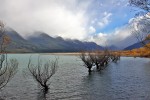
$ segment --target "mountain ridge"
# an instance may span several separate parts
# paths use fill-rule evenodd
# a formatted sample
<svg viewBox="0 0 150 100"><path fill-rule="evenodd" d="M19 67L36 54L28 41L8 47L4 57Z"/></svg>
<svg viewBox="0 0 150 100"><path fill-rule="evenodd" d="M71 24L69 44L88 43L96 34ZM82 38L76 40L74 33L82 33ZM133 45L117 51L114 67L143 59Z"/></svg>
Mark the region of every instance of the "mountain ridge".
<svg viewBox="0 0 150 100"><path fill-rule="evenodd" d="M124 50L128 50L137 49L145 46L143 45L146 44L150 43L149 41L143 41L143 44L142 42L138 42L131 45L123 49Z"/></svg>
<svg viewBox="0 0 150 100"><path fill-rule="evenodd" d="M20 53L29 52L39 52L43 53L48 52L77 52L85 50L101 50L105 49L103 47L98 45L94 42L85 42L78 40L65 39L61 37L57 37L55 38L50 36L46 33L42 32L34 32L35 35L30 36L27 38L26 39L22 37L19 33L14 30L10 28L5 30L6 34L11 38L11 42L8 46L7 51L10 52L22 52Z"/></svg>

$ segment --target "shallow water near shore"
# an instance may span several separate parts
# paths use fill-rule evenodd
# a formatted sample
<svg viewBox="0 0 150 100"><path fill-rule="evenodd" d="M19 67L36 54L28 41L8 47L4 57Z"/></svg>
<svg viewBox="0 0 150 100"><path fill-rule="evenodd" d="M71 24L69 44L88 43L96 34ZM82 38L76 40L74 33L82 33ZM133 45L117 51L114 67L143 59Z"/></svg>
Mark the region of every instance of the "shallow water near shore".
<svg viewBox="0 0 150 100"><path fill-rule="evenodd" d="M40 58L44 61L49 60L54 60L57 56L59 59L59 63L60 67L59 67L57 72L56 73L52 78L49 92L45 95L43 95L37 84L32 78L33 77L28 77L24 75L23 71L27 71L27 65L30 55L32 55L31 57L32 61L36 64L39 54L8 54L8 58L16 58L19 62L19 67L18 72L14 77L0 93L1 98L2 98L6 100L149 100L150 98L150 59L148 58L139 58L125 57L121 57L121 60L117 63L112 63L104 70L100 72L95 71L91 73L91 75L88 74L88 70L84 67L78 56L65 55L51 55L47 54L47 55L40 54Z"/></svg>

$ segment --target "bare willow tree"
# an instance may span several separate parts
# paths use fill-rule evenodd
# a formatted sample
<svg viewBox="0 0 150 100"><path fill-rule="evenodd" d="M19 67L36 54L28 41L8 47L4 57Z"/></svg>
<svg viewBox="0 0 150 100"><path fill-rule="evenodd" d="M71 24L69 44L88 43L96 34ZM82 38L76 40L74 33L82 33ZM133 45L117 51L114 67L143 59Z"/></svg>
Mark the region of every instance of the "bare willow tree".
<svg viewBox="0 0 150 100"><path fill-rule="evenodd" d="M91 58L94 63L94 65L96 65L97 70L102 70L106 67L107 67L108 64L110 60L110 55L108 50L107 49L102 52L102 53L98 51L94 51L91 57Z"/></svg>
<svg viewBox="0 0 150 100"><path fill-rule="evenodd" d="M90 58L92 58L92 54L90 52L86 53L87 52L82 52L80 56L80 58L83 62L85 67L88 68L89 75L91 73L91 69L94 63L92 59Z"/></svg>
<svg viewBox="0 0 150 100"><path fill-rule="evenodd" d="M18 61L15 59L13 59L7 60L7 57L6 50L5 50L7 46L10 42L10 38L5 34L5 30L4 26L5 26L3 22L1 20L0 22L0 89L7 85L7 84L10 80L15 74L17 71L18 65Z"/></svg>
<svg viewBox="0 0 150 100"><path fill-rule="evenodd" d="M89 68L88 69L89 75L91 72L91 70L94 65L98 71L100 71L106 68L110 62L116 62L120 59L120 55L112 52L110 51L106 48L104 51L99 51L99 50L88 52L84 51L84 53L82 50L80 57L80 58L83 62L85 67Z"/></svg>
<svg viewBox="0 0 150 100"><path fill-rule="evenodd" d="M40 57L38 57L38 61L37 65L31 63L31 56L28 63L28 67L30 74L33 78L44 90L44 92L47 92L49 90L50 80L53 75L54 75L57 70L58 66L58 60L57 57L55 61L49 61L43 64L42 61L41 59L40 61Z"/></svg>
<svg viewBox="0 0 150 100"><path fill-rule="evenodd" d="M138 40L140 42L146 47L149 49L150 49L150 46L146 44L150 42L150 33L149 35L150 31L150 0L129 0L129 4L134 7L137 8L138 8L138 13L135 15L139 17L140 16L140 18L139 18L140 20L133 20L135 24L134 25L134 30L133 28L132 33Z"/></svg>
<svg viewBox="0 0 150 100"><path fill-rule="evenodd" d="M110 53L110 60L113 62L117 63L120 59L120 53L118 52L113 51L111 52Z"/></svg>

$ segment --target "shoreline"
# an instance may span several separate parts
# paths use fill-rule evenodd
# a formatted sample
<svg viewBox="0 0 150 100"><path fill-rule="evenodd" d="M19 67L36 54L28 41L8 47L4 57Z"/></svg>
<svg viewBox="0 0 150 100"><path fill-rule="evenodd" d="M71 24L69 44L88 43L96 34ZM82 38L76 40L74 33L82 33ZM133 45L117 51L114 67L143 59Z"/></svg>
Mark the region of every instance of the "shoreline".
<svg viewBox="0 0 150 100"><path fill-rule="evenodd" d="M81 55L81 52L68 52L62 53L64 52L60 53L62 52L54 53L37 53L33 52L35 53L29 52L31 53L5 53L8 54L37 54L50 55L61 55L68 56L66 55L71 56L77 56ZM139 56L131 55L120 55L120 57L132 57L137 58L135 57L144 58L150 58L150 57ZM2 54L1 52L0 54Z"/></svg>

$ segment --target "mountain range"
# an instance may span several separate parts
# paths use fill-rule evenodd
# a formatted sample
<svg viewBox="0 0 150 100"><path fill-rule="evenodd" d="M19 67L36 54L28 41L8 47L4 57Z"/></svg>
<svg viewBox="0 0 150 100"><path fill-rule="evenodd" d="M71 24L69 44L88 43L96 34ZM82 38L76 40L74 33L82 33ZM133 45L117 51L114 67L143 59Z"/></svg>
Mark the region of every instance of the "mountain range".
<svg viewBox="0 0 150 100"><path fill-rule="evenodd" d="M144 42L142 43L142 42L138 42L131 45L125 48L124 48L124 50L132 50L132 49L137 49L140 48L144 46L144 44L147 44L150 43L149 41L145 41L145 43ZM144 44L143 44L144 43Z"/></svg>
<svg viewBox="0 0 150 100"><path fill-rule="evenodd" d="M128 50L137 49L144 46L143 45L141 42L137 42L139 43L136 43L132 45L125 48L124 49L124 50Z"/></svg>
<svg viewBox="0 0 150 100"><path fill-rule="evenodd" d="M61 37L55 37L57 38L52 37L47 34L43 32L35 32L34 35L31 36L26 39L25 39L14 30L10 28L8 30L7 28L5 32L11 39L11 43L8 45L7 50L9 52L43 52L41 53L46 52L76 52L84 50L101 50L105 49L101 46L100 46L93 42L85 42L77 40L65 39L64 39Z"/></svg>
<svg viewBox="0 0 150 100"><path fill-rule="evenodd" d="M8 46L6 50L7 50L7 52L23 53L26 52L39 52L43 53L48 52L77 52L85 50L103 50L106 48L104 47L99 45L93 42L85 42L77 40L65 39L61 37L52 37L47 34L43 32L34 32L34 35L32 35L25 39L17 32L11 28L6 28L6 29L5 33L10 37L11 41L11 42ZM123 49L124 50L130 50L139 48L144 46L139 42L136 43L131 45ZM119 50L116 46L112 45L113 46L106 47L112 50Z"/></svg>

